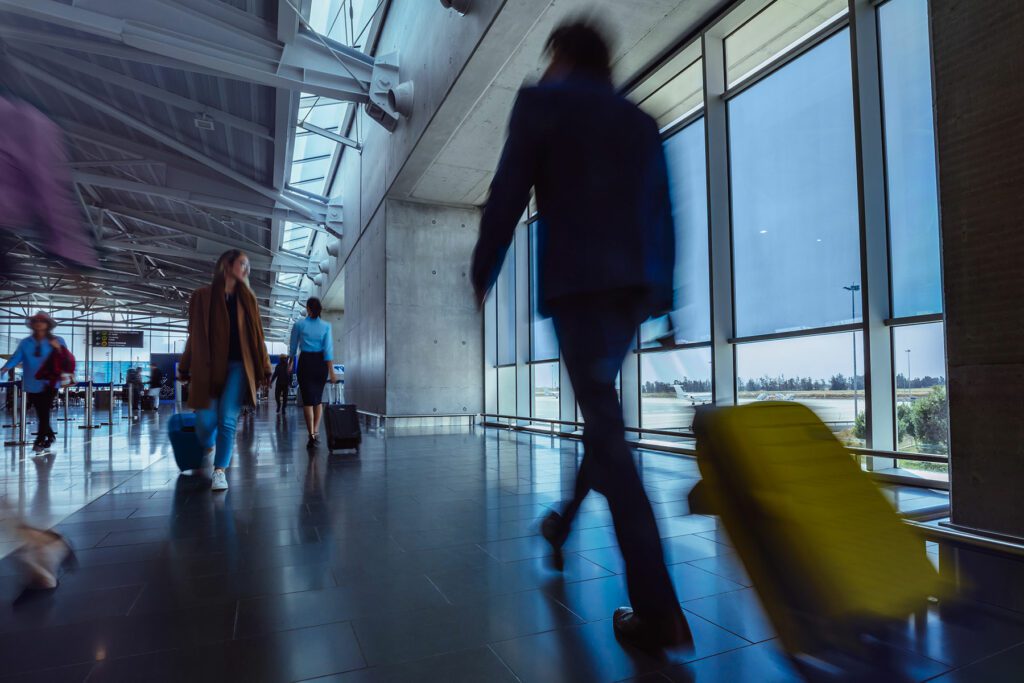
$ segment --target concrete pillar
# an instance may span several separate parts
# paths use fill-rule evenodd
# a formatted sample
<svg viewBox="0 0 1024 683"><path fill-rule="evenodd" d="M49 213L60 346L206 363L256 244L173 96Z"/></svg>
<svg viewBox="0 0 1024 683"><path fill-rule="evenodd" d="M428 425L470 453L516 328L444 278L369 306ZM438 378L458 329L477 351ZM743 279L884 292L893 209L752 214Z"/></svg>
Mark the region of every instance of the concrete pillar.
<svg viewBox="0 0 1024 683"><path fill-rule="evenodd" d="M345 294L345 314L341 322L340 340L346 371L346 400L363 410L379 414L386 414L385 385L385 315L386 311L385 272L385 213L383 206L370 221L352 249L343 271Z"/></svg>
<svg viewBox="0 0 1024 683"><path fill-rule="evenodd" d="M331 325L332 337L335 363L346 364L346 354L344 330L344 310L324 310L322 313L323 320Z"/></svg>
<svg viewBox="0 0 1024 683"><path fill-rule="evenodd" d="M1024 80L1021 65L1021 38L1024 34L1024 3L1014 0L973 3L958 0L930 0L934 72L950 407L952 521L955 526L1024 538L1024 356L1024 230L1021 225L1024 178L1024 129L1019 122L1024 107Z"/></svg>
<svg viewBox="0 0 1024 683"><path fill-rule="evenodd" d="M385 324L386 412L389 416L479 413L484 407L482 318L475 304L469 276L470 261L478 232L479 210L408 202L389 199L386 203L386 299Z"/></svg>

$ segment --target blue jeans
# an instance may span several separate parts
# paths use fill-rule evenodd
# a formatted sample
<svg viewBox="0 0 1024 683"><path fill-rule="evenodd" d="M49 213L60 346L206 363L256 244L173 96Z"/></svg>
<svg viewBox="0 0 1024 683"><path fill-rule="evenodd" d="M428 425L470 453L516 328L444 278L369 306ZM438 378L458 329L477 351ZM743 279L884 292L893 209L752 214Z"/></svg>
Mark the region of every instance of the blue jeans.
<svg viewBox="0 0 1024 683"><path fill-rule="evenodd" d="M214 461L215 468L227 468L231 461L244 383L246 378L242 361L231 361L228 366L225 384L219 397L212 397L208 408L196 410L196 431L203 448L209 448L216 446Z"/></svg>

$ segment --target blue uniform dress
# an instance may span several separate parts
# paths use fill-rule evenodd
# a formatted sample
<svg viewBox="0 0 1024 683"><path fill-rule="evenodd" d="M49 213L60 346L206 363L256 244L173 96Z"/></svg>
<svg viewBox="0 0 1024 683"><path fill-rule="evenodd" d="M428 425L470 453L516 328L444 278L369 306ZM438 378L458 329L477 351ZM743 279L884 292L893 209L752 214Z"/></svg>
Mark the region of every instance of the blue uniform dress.
<svg viewBox="0 0 1024 683"><path fill-rule="evenodd" d="M328 375L327 362L333 361L333 344L330 324L319 318L306 317L296 322L292 328L289 351L289 355L293 358L300 352L297 369L299 388L303 405L310 406L319 405L322 401L323 391Z"/></svg>

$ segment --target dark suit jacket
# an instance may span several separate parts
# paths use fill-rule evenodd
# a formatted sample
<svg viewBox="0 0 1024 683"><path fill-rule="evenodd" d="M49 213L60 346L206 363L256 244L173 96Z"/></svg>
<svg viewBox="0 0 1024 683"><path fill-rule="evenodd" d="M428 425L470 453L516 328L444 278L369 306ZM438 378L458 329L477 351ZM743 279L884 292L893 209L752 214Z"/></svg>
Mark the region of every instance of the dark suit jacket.
<svg viewBox="0 0 1024 683"><path fill-rule="evenodd" d="M674 233L665 156L656 122L605 83L579 75L522 89L513 108L506 144L484 209L472 269L473 284L479 292L488 289L496 280L504 255L526 207L531 187L535 188L539 217L539 299L543 312L560 299L627 291L634 295L640 314L651 315L671 310L673 293Z"/></svg>
<svg viewBox="0 0 1024 683"><path fill-rule="evenodd" d="M283 387L288 387L290 384L290 374L288 368L289 361L279 361L274 370L271 380L277 389L281 389Z"/></svg>

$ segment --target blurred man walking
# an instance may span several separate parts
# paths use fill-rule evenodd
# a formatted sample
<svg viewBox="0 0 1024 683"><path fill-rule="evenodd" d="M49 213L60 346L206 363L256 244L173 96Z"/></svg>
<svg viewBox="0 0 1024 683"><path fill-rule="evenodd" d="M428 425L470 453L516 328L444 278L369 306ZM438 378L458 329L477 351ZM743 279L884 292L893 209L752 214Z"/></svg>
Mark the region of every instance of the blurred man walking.
<svg viewBox="0 0 1024 683"><path fill-rule="evenodd" d="M512 112L508 137L484 211L473 264L473 281L479 304L495 281L505 253L534 187L539 211L539 299L543 312L552 316L564 360L584 419L584 455L572 511L591 487L607 497L625 564L631 607L615 610L614 628L619 639L649 649L685 644L692 639L665 565L656 522L625 439L623 418L614 382L639 324L650 316L664 313L672 307L674 239L666 164L656 122L616 92L611 82L610 47L600 29L589 21L576 21L557 27L546 43L550 63L539 85L521 89ZM556 514L545 521L545 535L558 556L570 524Z"/></svg>

